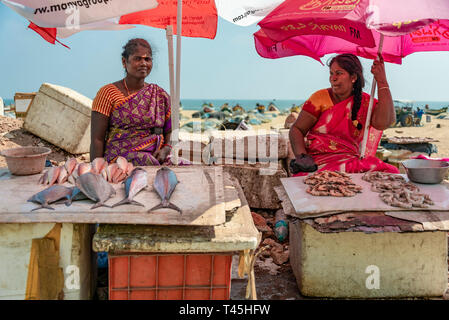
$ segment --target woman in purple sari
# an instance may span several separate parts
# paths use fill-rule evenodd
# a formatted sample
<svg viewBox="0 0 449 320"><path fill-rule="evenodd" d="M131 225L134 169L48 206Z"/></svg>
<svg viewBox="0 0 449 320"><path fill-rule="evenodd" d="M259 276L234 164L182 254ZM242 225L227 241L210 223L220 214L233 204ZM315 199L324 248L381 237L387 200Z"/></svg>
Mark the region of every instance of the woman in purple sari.
<svg viewBox="0 0 449 320"><path fill-rule="evenodd" d="M155 84L147 84L144 79L150 74L152 67L152 48L146 40L140 39L132 39L125 45L122 55L122 63L126 73L125 79L103 86L98 92L93 101L91 123L91 139L90 158L104 157L107 162L114 162L118 156L122 156L137 166L142 166L166 164L170 164L171 112L170 97L162 88ZM180 159L179 164L187 164L185 160Z"/></svg>

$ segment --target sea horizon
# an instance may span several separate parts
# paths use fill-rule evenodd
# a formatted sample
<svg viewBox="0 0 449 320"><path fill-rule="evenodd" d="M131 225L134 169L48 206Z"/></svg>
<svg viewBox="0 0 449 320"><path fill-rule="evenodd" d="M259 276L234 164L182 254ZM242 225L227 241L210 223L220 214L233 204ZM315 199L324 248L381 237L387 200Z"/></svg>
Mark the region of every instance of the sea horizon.
<svg viewBox="0 0 449 320"><path fill-rule="evenodd" d="M241 105L246 110L250 110L256 108L257 103L265 106L266 108L271 102L281 111L290 109L294 105L299 106L307 100L305 99L212 99L202 98L200 99L181 99L181 105L184 110L201 110L203 104L207 104L212 103L216 110L220 108L223 104L227 103L231 108L237 104ZM396 99L400 101L411 101L414 109L420 108L423 109L427 103L430 109L438 109L449 106L449 101L414 100Z"/></svg>

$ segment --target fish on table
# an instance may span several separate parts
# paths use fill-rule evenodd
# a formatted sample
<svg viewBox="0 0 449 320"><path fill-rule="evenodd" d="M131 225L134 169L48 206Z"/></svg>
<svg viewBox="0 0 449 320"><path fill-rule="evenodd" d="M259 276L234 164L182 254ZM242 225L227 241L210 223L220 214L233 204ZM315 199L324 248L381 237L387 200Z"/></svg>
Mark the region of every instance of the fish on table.
<svg viewBox="0 0 449 320"><path fill-rule="evenodd" d="M129 177L124 181L125 187L125 198L112 206L114 207L126 204L131 204L135 205L144 206L144 205L134 200L133 199L138 192L147 187L148 183L148 177L147 172L143 169L138 167L134 168Z"/></svg>
<svg viewBox="0 0 449 320"><path fill-rule="evenodd" d="M79 188L75 186L76 187L70 187L72 190L71 194L69 198L65 203L66 206L70 206L71 205L73 201L83 200L87 200L89 199Z"/></svg>
<svg viewBox="0 0 449 320"><path fill-rule="evenodd" d="M156 173L153 185L156 191L161 199L161 203L150 209L148 212L163 208L170 208L176 210L182 214L182 210L177 207L176 205L172 204L169 200L176 187L179 182L177 179L176 174L170 169L166 167L161 167Z"/></svg>
<svg viewBox="0 0 449 320"><path fill-rule="evenodd" d="M72 188L67 187L59 185L53 185L35 194L26 201L33 202L41 205L40 206L31 210L32 211L37 210L43 208L54 210L49 204L56 202L62 199L67 199L69 202L72 192Z"/></svg>
<svg viewBox="0 0 449 320"><path fill-rule="evenodd" d="M60 174L61 167L49 167L40 178L38 182L40 184L48 184L51 186L56 183Z"/></svg>
<svg viewBox="0 0 449 320"><path fill-rule="evenodd" d="M64 165L65 168L68 174L69 177L73 172L78 164L76 159L72 157L70 158L68 158Z"/></svg>
<svg viewBox="0 0 449 320"><path fill-rule="evenodd" d="M116 193L114 188L104 179L102 175L96 174L91 172L87 172L79 176L76 181L76 186L80 189L83 194L96 203L96 204L90 208L93 209L103 206L112 207L104 203Z"/></svg>

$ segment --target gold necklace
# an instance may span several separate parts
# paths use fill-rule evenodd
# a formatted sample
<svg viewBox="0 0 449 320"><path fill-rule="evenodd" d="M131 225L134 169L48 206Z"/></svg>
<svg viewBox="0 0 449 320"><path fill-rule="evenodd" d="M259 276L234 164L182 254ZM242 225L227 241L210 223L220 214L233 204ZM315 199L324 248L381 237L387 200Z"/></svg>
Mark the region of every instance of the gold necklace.
<svg viewBox="0 0 449 320"><path fill-rule="evenodd" d="M131 95L130 94L126 83L125 78L123 80L124 86L127 92L127 96Z"/></svg>
<svg viewBox="0 0 449 320"><path fill-rule="evenodd" d="M124 86L127 92L127 96L131 95L130 94L129 90L127 86L125 78L123 78L123 80ZM145 87L145 82L143 86L142 88ZM138 91L141 89L137 90Z"/></svg>

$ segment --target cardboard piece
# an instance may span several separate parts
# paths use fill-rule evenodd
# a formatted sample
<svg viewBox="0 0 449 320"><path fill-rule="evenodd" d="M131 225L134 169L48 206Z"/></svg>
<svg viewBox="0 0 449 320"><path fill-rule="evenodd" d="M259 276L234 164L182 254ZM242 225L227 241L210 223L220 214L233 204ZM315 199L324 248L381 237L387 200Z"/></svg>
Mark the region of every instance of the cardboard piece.
<svg viewBox="0 0 449 320"><path fill-rule="evenodd" d="M444 182L440 184L429 185L423 184L415 184L420 188L420 192L429 194L435 204L427 208L418 208L408 209L390 206L381 200L378 193L371 191L371 183L362 180L363 173L359 174L350 174L351 178L354 183L363 187L363 192L350 197L314 196L306 192L306 188L310 187L303 182L306 177L299 177L281 178L281 182L295 210L296 216L300 218L315 217L337 213L351 211L449 211L449 192L448 183ZM404 174L403 177L408 180Z"/></svg>

